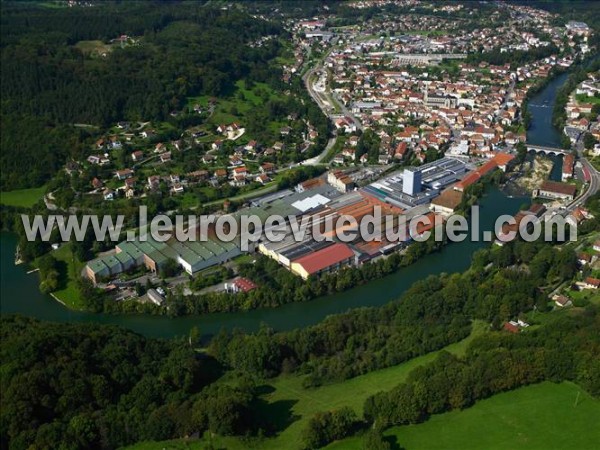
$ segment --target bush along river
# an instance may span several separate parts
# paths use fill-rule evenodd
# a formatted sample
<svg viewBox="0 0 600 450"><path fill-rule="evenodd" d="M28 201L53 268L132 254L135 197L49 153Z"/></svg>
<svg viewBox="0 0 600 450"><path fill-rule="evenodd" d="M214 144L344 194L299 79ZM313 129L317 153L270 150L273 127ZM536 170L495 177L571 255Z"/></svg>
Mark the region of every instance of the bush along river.
<svg viewBox="0 0 600 450"><path fill-rule="evenodd" d="M150 337L170 337L187 335L192 327L197 326L204 335L217 333L221 328L230 329L238 328L248 331L256 331L263 322L277 330L286 330L315 324L329 315L343 312L351 308L381 305L398 298L416 281L434 274L458 272L464 271L470 264L473 252L490 244L482 241L473 242L469 239L445 246L442 251L424 256L415 263L388 276L344 292L322 297L305 303L292 303L273 309L260 309L244 312L212 314L171 318L166 316L97 314L69 310L49 296L39 292L37 273L27 274L27 269L24 265L14 266L14 258L17 240L15 235L8 233L0 233L0 300L0 313L17 313L51 321L76 322L95 322L122 326ZM565 82L567 75L563 73L550 83L530 101L531 124L527 134L529 143L560 147L560 133L552 127L552 110L557 89ZM514 214L530 198L523 196L509 197L497 187L490 186L480 201L480 235L485 230L493 231L496 218L503 214Z"/></svg>
<svg viewBox="0 0 600 450"><path fill-rule="evenodd" d="M257 330L262 322L278 330L285 330L317 323L328 315L343 312L350 308L365 306L378 306L397 298L416 281L433 274L464 271L470 264L473 251L490 244L467 240L445 246L441 252L426 255L413 264L393 274L347 291L315 299L309 302L288 304L274 309L262 309L232 313L222 313L172 318L166 316L97 314L70 310L49 296L41 293L38 287L38 273L27 274L26 266L13 264L17 239L14 234L2 233L0 239L1 264L0 283L1 313L17 313L52 321L95 322L120 325L150 337L171 337L179 335L187 335L193 326L197 326L203 334L214 334L222 328L230 329L239 328L250 331ZM495 219L501 214L514 214L528 199L524 197L509 197L492 185L480 202L481 230L493 230Z"/></svg>

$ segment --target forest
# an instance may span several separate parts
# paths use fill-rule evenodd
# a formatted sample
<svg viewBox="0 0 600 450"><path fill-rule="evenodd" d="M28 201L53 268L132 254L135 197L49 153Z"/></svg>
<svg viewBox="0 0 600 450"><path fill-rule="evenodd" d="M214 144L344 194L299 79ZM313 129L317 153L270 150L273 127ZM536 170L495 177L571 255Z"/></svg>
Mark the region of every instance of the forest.
<svg viewBox="0 0 600 450"><path fill-rule="evenodd" d="M201 95L216 96L227 94L240 79L258 82L279 82L280 73L268 64L279 52L279 41L273 38L260 47L246 45L262 36L279 36L284 32L278 25L251 17L235 9L204 8L198 3L148 2L129 4L125 2L106 2L91 8L44 8L31 4L2 2L1 8L0 61L2 141L0 189L5 190L39 185L48 180L67 159L80 156L85 144L91 142L95 130L120 121L161 121L167 119L170 113L185 107L189 97ZM134 43L111 45L105 56L83 52L76 44L81 41L109 42L125 35Z"/></svg>
<svg viewBox="0 0 600 450"><path fill-rule="evenodd" d="M256 387L241 376L232 384L214 384L223 371L212 358L198 354L194 349L198 343L195 339L165 341L146 338L116 327L91 324L80 325L51 323L15 316L3 316L0 320L0 340L2 409L0 413L1 448L21 449L34 448L71 448L76 449L115 448L142 440L160 440L210 430L221 435L242 434L259 429L268 430L270 425L251 412L257 406Z"/></svg>

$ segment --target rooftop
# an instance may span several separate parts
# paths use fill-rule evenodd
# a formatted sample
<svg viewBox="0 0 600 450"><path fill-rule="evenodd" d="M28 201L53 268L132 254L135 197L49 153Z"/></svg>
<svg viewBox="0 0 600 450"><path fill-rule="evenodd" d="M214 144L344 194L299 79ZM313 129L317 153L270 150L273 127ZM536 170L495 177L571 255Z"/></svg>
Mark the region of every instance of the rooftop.
<svg viewBox="0 0 600 450"><path fill-rule="evenodd" d="M576 186L570 184L559 182L547 180L541 184L540 190L562 194L575 196L576 191Z"/></svg>
<svg viewBox="0 0 600 450"><path fill-rule="evenodd" d="M354 252L346 244L336 243L332 245L302 257L294 261L293 262L302 266L309 274L313 274L339 263L350 258L354 257Z"/></svg>

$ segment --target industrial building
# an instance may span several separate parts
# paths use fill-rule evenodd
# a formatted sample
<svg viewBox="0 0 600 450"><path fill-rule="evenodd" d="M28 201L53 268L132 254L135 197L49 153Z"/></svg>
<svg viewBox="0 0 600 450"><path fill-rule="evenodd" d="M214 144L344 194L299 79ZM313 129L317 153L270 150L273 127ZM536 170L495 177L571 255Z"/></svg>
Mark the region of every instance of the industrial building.
<svg viewBox="0 0 600 450"><path fill-rule="evenodd" d="M179 264L188 274L193 275L205 268L225 262L241 254L239 242L223 242L210 238L204 242L198 241L180 242L173 238L166 242L159 242L148 236L146 240L123 241L116 246L114 254L106 255L91 261L87 263L85 270L87 277L95 283L104 278L112 277L134 268L142 266L154 273L158 273L169 259L173 260Z"/></svg>
<svg viewBox="0 0 600 450"><path fill-rule="evenodd" d="M362 189L366 193L386 203L405 209L428 203L439 194L440 190L461 178L466 171L466 164L461 160L449 157L445 157L439 160L425 164L415 169L406 169L402 172L396 172L385 178L369 185Z"/></svg>
<svg viewBox="0 0 600 450"><path fill-rule="evenodd" d="M351 248L347 245L342 243L330 243L330 245L294 260L291 264L290 269L293 273L299 276L305 280L311 276L333 271L347 265L351 265L354 263L355 255Z"/></svg>
<svg viewBox="0 0 600 450"><path fill-rule="evenodd" d="M535 190L534 191L533 195L541 198L554 199L558 199L572 201L575 197L576 191L577 189L575 185L547 180L543 182L539 189Z"/></svg>

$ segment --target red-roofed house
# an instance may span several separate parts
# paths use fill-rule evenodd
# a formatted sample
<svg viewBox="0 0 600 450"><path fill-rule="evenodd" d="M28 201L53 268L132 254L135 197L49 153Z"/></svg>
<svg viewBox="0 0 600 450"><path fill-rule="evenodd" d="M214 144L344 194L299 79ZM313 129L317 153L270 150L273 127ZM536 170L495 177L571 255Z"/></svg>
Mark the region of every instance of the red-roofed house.
<svg viewBox="0 0 600 450"><path fill-rule="evenodd" d="M562 172L562 181L565 181L573 177L574 160L574 156L572 154L568 154L564 157L563 161Z"/></svg>
<svg viewBox="0 0 600 450"><path fill-rule="evenodd" d="M511 322L506 322L503 327L504 329L505 330L511 333L519 333L520 331L519 324L513 321L509 321Z"/></svg>
<svg viewBox="0 0 600 450"><path fill-rule="evenodd" d="M600 288L600 279L595 278L591 277L587 277L584 282L584 287L588 289L596 289Z"/></svg>
<svg viewBox="0 0 600 450"><path fill-rule="evenodd" d="M290 268L292 272L306 280L312 275L316 275L335 270L343 266L352 264L355 256L353 251L346 244L340 243L336 243L325 248L301 257L291 262Z"/></svg>

